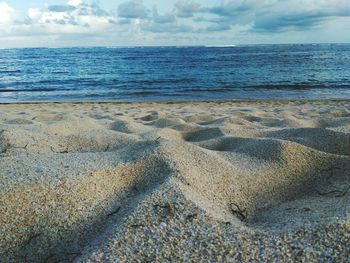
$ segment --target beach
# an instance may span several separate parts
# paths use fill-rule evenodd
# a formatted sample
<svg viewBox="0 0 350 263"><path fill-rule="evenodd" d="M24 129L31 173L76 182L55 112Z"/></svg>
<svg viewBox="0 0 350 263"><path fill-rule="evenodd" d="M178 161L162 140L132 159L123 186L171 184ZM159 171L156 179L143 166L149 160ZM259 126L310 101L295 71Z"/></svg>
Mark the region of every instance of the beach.
<svg viewBox="0 0 350 263"><path fill-rule="evenodd" d="M268 262L350 262L350 100L243 100L238 101L136 103L46 103L0 104L0 262Z"/></svg>

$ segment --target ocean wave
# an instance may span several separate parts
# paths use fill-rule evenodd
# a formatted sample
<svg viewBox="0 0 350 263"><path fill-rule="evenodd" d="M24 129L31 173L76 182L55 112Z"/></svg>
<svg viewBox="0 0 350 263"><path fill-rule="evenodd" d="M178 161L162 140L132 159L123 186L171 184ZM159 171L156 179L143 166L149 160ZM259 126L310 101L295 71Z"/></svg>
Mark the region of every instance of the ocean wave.
<svg viewBox="0 0 350 263"><path fill-rule="evenodd" d="M264 84L256 85L249 85L244 87L244 88L251 89L265 89L269 90L278 89L284 90L288 89L292 90L313 89L350 89L350 83L271 83L267 84L263 83Z"/></svg>
<svg viewBox="0 0 350 263"><path fill-rule="evenodd" d="M23 71L19 70L0 70L0 77L2 73L3 74L7 74L20 73Z"/></svg>

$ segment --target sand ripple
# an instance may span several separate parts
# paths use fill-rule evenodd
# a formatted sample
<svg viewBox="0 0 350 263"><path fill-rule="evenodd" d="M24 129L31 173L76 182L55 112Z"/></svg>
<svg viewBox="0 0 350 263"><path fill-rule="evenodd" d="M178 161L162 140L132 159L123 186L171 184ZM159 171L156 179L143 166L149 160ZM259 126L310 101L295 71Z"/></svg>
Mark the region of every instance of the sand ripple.
<svg viewBox="0 0 350 263"><path fill-rule="evenodd" d="M129 248L138 249L144 248L150 237L168 231L169 237L174 234L174 240L163 241L180 249L197 245L191 231L195 228L199 237L218 251L226 246L218 242L216 249L212 239L201 236L210 226L223 232L222 237L232 248L241 246L241 242L228 235L233 229L254 243L253 233L267 233L277 235L298 231L307 225L314 229L323 225L347 223L350 203L350 103L346 101L316 101L312 102L240 102L152 104L54 104L0 105L0 261L9 262L25 261L30 262L85 261L123 260L126 255L137 259ZM165 259L168 250L156 244L149 244L151 250L156 247L161 259ZM170 258L185 259L179 254L169 248ZM199 260L212 257L191 252ZM269 253L261 251L255 255L261 260ZM316 255L321 248L315 245L310 255ZM243 251L233 251L232 259L243 259L236 256ZM151 259L140 252L138 259ZM293 259L294 254L286 254L284 259ZM323 252L332 259L332 253ZM187 239L191 244L180 243ZM178 226L180 233L173 232Z"/></svg>

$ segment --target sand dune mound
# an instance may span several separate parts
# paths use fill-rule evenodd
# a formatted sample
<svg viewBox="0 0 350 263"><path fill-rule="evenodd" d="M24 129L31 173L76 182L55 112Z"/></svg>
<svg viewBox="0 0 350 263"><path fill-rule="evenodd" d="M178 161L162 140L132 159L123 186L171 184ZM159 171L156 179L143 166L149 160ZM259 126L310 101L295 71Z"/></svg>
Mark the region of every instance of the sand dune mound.
<svg viewBox="0 0 350 263"><path fill-rule="evenodd" d="M256 128L256 125L255 125L241 117L236 116L234 117L227 117L216 119L209 121L205 122L201 122L198 124L205 126L211 126L218 127L216 126L225 127L239 127L244 126L244 128L250 128L248 127Z"/></svg>
<svg viewBox="0 0 350 263"><path fill-rule="evenodd" d="M185 124L186 122L180 118L161 118L154 121L148 123L146 124L151 125L160 128L164 128L178 125Z"/></svg>
<svg viewBox="0 0 350 263"><path fill-rule="evenodd" d="M262 245L268 243L271 236L296 233L307 224L313 229L322 228L322 224L340 224L348 219L350 200L350 139L347 120L340 111L333 121L329 121L337 104L329 103L327 111L316 102L304 105L311 109L310 118L293 103L247 105L228 103L204 103L184 109L184 105L168 104L136 106L112 104L83 104L78 107L68 104L64 108L57 105L26 106L28 113L24 118L21 105L0 106L7 119L23 118L30 121L2 122L0 133L0 262L71 262L103 261L150 260L180 259L187 253L201 261L204 253L230 254L233 247L238 249L248 258L252 253L244 250L245 244L254 245L258 235ZM310 254L320 255L319 247L312 247ZM245 261L242 257L235 258L235 249L231 257L238 261ZM256 248L261 260L265 252ZM291 245L298 235L291 234ZM315 111L322 111L323 115L315 115ZM158 247L161 241L168 247ZM276 240L271 246L277 250ZM289 106L291 114L285 113ZM323 239L331 232L325 232Z"/></svg>
<svg viewBox="0 0 350 263"><path fill-rule="evenodd" d="M296 129L286 129L278 131L268 132L265 136L276 138L293 141L318 150L330 153L337 154L350 155L350 133L339 132L323 128L300 128Z"/></svg>
<svg viewBox="0 0 350 263"><path fill-rule="evenodd" d="M57 145L52 146L52 151L59 152L99 152L110 151L122 148L139 140L134 136L126 135L122 133L105 130L94 130L92 131L84 132L67 136L61 137L58 141Z"/></svg>
<svg viewBox="0 0 350 263"><path fill-rule="evenodd" d="M284 157L288 154L299 153L302 147L298 144L287 141L275 139L263 138L252 138L232 137L226 136L215 139L204 141L196 144L199 146L210 150L219 151L226 151L244 154L248 156L254 157L265 160L270 160L275 162L279 162L284 161Z"/></svg>
<svg viewBox="0 0 350 263"><path fill-rule="evenodd" d="M349 133L350 131L350 124L349 126L350 118L348 117L343 117L345 118L341 118L325 119L320 121L320 127L324 128L329 127L335 128L339 127L343 127L343 128L348 130Z"/></svg>
<svg viewBox="0 0 350 263"><path fill-rule="evenodd" d="M45 125L45 123L41 124L41 130L49 134L55 134L66 135L93 130L99 129L103 129L104 127L103 123L99 122L95 119L89 118L84 118L84 119L76 117L65 117L66 120L62 120L55 122L51 123L51 122Z"/></svg>
<svg viewBox="0 0 350 263"><path fill-rule="evenodd" d="M200 124L210 122L215 120L216 118L207 114L193 114L193 115L185 117L184 120L187 122L191 122Z"/></svg>
<svg viewBox="0 0 350 263"><path fill-rule="evenodd" d="M208 140L214 138L220 137L225 135L223 131L220 128L216 127L217 128L202 128L192 132L185 133L184 136L185 140L191 142L196 142Z"/></svg>
<svg viewBox="0 0 350 263"><path fill-rule="evenodd" d="M147 132L140 134L141 140L153 140L158 141L162 139L175 140L183 140L183 134L180 132L172 129L166 128L162 129L158 129Z"/></svg>
<svg viewBox="0 0 350 263"><path fill-rule="evenodd" d="M229 211L234 209L237 217L245 220L253 217L258 210L305 195L311 195L316 193L318 188L326 187L332 179L326 178L322 171L332 170L336 166L340 167L338 173L343 174L348 168L349 158L337 157L313 150L304 146L294 143L275 140L253 140L247 139L249 142L239 141L234 142L240 146L231 151L249 156L251 167L259 167L254 169L235 163L230 163L219 155L187 144L176 145L169 145L166 149L181 149L181 152L172 150L169 154L174 163L175 169L180 175L180 182L185 181L184 185L201 195ZM261 159L265 160L264 166L260 166Z"/></svg>
<svg viewBox="0 0 350 263"><path fill-rule="evenodd" d="M40 123L52 123L64 121L69 120L74 120L76 119L75 116L74 116L60 112L52 111L41 110L41 113L40 111L33 114L32 120L33 120Z"/></svg>
<svg viewBox="0 0 350 263"><path fill-rule="evenodd" d="M82 161L74 155L49 156L58 160L50 167L60 169L52 174L50 178L40 179L34 170L25 180L32 183L18 184L3 179L1 192L0 198L2 206L2 215L0 220L2 256L6 255L8 260L13 257L14 262L24 258L29 261L49 261L66 260L77 255L82 248L86 244L86 240L99 230L105 223L122 209L127 210L128 203L133 199L162 183L169 175L169 169L161 158L153 153L156 144L145 143L133 145L128 149L104 156L109 159L109 167L95 167L90 164L90 171L84 171L83 167L71 173L68 177L58 174L63 171L58 162L67 164L71 167L80 167L75 163ZM98 156L92 155L84 162L98 161ZM33 158L27 158L22 165L31 164ZM46 158L41 161L39 156L38 163L45 162ZM140 155L135 154L131 156L130 152L136 152Z"/></svg>
<svg viewBox="0 0 350 263"><path fill-rule="evenodd" d="M186 123L184 124L179 124L171 127L171 129L181 132L184 134L198 131L199 130L204 128L200 125L195 123Z"/></svg>
<svg viewBox="0 0 350 263"><path fill-rule="evenodd" d="M308 119L302 118L298 118L290 114L284 114L282 117L278 118L271 118L265 117L267 118L261 118L255 121L258 123L262 126L269 127L290 127L297 128L301 127L308 128L316 128L320 126L319 120Z"/></svg>
<svg viewBox="0 0 350 263"><path fill-rule="evenodd" d="M153 111L151 112L147 115L141 117L139 118L143 121L153 121L158 119L162 117L163 115L164 117L164 114L160 112L156 111Z"/></svg>
<svg viewBox="0 0 350 263"><path fill-rule="evenodd" d="M117 131L125 133L135 133L144 132L150 130L150 128L140 123L137 123L129 119L125 119L127 120L117 120L112 123L109 125L111 130Z"/></svg>
<svg viewBox="0 0 350 263"><path fill-rule="evenodd" d="M58 131L54 133L48 133L42 129L36 127L30 128L32 129L10 128L4 131L1 136L3 144L2 149L7 151L12 150L24 150L34 152L53 152L58 153L81 152L101 152L115 150L123 147L138 140L135 136L104 129L96 129L66 134Z"/></svg>
<svg viewBox="0 0 350 263"><path fill-rule="evenodd" d="M21 118L13 118L15 119L10 119L5 121L5 124L9 124L14 125L18 124L19 125L31 124L35 123L33 121Z"/></svg>

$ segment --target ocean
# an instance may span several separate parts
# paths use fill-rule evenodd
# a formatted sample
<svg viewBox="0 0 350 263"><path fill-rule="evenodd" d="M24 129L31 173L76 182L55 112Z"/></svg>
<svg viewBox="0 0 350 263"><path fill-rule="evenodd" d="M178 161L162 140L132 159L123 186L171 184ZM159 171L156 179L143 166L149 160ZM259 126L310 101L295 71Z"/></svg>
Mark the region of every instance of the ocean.
<svg viewBox="0 0 350 263"><path fill-rule="evenodd" d="M195 101L241 99L350 99L350 44L325 44L301 45L256 45L221 47L152 47L118 48L99 47L93 48L46 48L0 49L0 102L65 101L124 101L128 102L159 101Z"/></svg>

